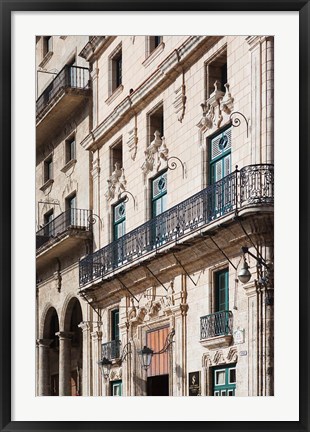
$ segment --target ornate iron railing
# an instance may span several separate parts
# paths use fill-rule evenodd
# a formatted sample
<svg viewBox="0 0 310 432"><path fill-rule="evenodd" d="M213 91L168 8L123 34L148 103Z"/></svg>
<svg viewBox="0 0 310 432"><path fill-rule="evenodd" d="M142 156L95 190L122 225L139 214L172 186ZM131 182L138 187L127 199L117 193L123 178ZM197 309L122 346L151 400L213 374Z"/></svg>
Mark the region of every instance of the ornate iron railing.
<svg viewBox="0 0 310 432"><path fill-rule="evenodd" d="M50 84L46 88L37 100L36 103L36 120L39 121L44 115L47 110L50 103L54 99L62 92L67 88L85 89L89 89L89 70L88 68L73 66L68 66L66 65L56 76Z"/></svg>
<svg viewBox="0 0 310 432"><path fill-rule="evenodd" d="M57 235L62 234L69 229L90 230L92 225L91 214L90 210L81 209L77 209L73 208L63 212L54 219L42 227L36 234L36 238L37 248L41 247L45 243L50 239L57 236Z"/></svg>
<svg viewBox="0 0 310 432"><path fill-rule="evenodd" d="M231 335L233 328L233 315L231 311L220 311L200 318L200 339L202 340L218 336Z"/></svg>
<svg viewBox="0 0 310 432"><path fill-rule="evenodd" d="M121 341L119 340L115 340L105 343L102 344L102 358L107 358L105 359L111 360L120 358Z"/></svg>
<svg viewBox="0 0 310 432"><path fill-rule="evenodd" d="M262 165L252 165L235 171L216 183L211 185L182 202L145 223L111 243L80 261L80 287L102 277L115 269L132 262L142 256L175 242L190 233L207 225L213 221L225 215L246 207L256 205L272 205L274 200L273 176L274 168L270 163Z"/></svg>

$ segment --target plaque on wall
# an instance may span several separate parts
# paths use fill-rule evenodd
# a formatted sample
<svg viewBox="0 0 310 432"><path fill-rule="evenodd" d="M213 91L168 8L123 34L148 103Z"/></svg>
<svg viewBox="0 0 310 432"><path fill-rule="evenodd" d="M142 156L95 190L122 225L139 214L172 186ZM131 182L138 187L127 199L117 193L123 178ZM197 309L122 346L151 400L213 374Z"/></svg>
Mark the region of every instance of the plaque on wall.
<svg viewBox="0 0 310 432"><path fill-rule="evenodd" d="M200 396L201 392L200 391L200 371L195 371L197 372L193 372L189 373L189 396Z"/></svg>

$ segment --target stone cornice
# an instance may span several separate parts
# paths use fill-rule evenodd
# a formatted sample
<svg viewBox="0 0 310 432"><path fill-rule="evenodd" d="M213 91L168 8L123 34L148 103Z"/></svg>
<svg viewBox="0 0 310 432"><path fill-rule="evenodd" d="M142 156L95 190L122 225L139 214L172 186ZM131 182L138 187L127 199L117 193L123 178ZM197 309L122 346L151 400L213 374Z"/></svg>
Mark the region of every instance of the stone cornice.
<svg viewBox="0 0 310 432"><path fill-rule="evenodd" d="M170 53L166 58L149 77L117 106L113 110L90 134L85 137L81 144L86 150L93 150L102 146L113 134L115 130L120 128L122 124L126 123L134 114L142 109L158 94L170 84L171 84L187 65L198 59L212 46L221 39L221 36L190 36L181 46Z"/></svg>
<svg viewBox="0 0 310 432"><path fill-rule="evenodd" d="M98 54L102 52L104 49L108 47L111 42L115 39L115 36L93 36L81 51L79 54L79 56L85 59L89 62L95 61L94 60Z"/></svg>

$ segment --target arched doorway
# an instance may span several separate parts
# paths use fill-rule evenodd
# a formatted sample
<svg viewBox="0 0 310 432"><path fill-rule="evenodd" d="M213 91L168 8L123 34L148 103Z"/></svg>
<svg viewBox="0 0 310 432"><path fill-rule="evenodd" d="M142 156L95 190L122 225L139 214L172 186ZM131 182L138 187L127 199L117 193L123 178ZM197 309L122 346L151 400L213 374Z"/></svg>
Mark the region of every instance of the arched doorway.
<svg viewBox="0 0 310 432"><path fill-rule="evenodd" d="M38 378L39 380L39 396L59 396L59 339L57 335L59 331L59 322L58 315L55 308L51 306L45 315L43 327L43 337L38 340L39 352L39 368L38 366L39 374Z"/></svg>
<svg viewBox="0 0 310 432"><path fill-rule="evenodd" d="M70 338L67 348L67 353L69 357L66 362L70 362L67 375L65 379L67 380L66 387L66 395L77 396L82 395L82 365L83 353L82 330L79 326L83 319L81 306L79 300L76 298L72 298L69 302L65 313L64 326L64 334Z"/></svg>

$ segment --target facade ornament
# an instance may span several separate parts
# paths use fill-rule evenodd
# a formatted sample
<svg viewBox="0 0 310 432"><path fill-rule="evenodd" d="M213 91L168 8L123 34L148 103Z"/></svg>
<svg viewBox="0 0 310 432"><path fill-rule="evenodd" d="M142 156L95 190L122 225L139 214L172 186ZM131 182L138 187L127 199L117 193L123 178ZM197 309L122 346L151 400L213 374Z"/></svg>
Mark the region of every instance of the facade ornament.
<svg viewBox="0 0 310 432"><path fill-rule="evenodd" d="M232 112L234 99L231 95L230 90L230 86L227 82L224 86L226 90L225 94L222 100L221 99L220 107L221 111L225 112L228 115Z"/></svg>
<svg viewBox="0 0 310 432"><path fill-rule="evenodd" d="M233 105L234 99L230 92L230 86L228 83L224 84L225 89L225 93L220 90L220 81L216 80L214 84L214 91L210 95L206 102L201 104L202 111L202 117L197 126L201 131L201 132L205 132L214 128L219 128L223 122L224 116L229 116L232 112L234 107Z"/></svg>
<svg viewBox="0 0 310 432"><path fill-rule="evenodd" d="M211 366L212 366L212 361L209 353L205 353L204 355L203 353L202 362L202 367L207 368Z"/></svg>
<svg viewBox="0 0 310 432"><path fill-rule="evenodd" d="M226 362L224 358L222 350L218 350L214 355L212 364L213 363L215 365L225 364Z"/></svg>
<svg viewBox="0 0 310 432"><path fill-rule="evenodd" d="M160 137L160 133L157 129L154 134L154 140L150 144L145 151L145 161L141 167L144 174L145 175L154 170L158 172L162 165L163 161L167 161L168 155L168 149L166 145L164 137Z"/></svg>
<svg viewBox="0 0 310 432"><path fill-rule="evenodd" d="M149 317L152 317L158 314L158 312L161 308L161 307L160 303L155 300L156 298L156 291L155 287L152 287L146 290L145 296L148 300L145 305L146 310Z"/></svg>
<svg viewBox="0 0 310 432"><path fill-rule="evenodd" d="M121 380L122 378L122 368L120 367L116 368L114 368L110 370L109 379L110 381L114 381Z"/></svg>
<svg viewBox="0 0 310 432"><path fill-rule="evenodd" d="M115 162L115 169L110 177L107 181L108 183L108 187L107 191L105 195L106 196L108 200L110 200L122 193L126 188L126 181L124 173L124 168L121 168L119 162Z"/></svg>
<svg viewBox="0 0 310 432"><path fill-rule="evenodd" d="M129 148L130 154L132 160L135 160L137 152L138 137L137 134L137 127L135 127L128 132L128 137L127 144Z"/></svg>
<svg viewBox="0 0 310 432"><path fill-rule="evenodd" d="M178 120L182 123L183 118L184 118L186 102L185 87L183 83L176 91L175 89L175 99L173 103L173 104Z"/></svg>
<svg viewBox="0 0 310 432"><path fill-rule="evenodd" d="M53 276L55 287L59 293L61 290L62 282L62 278L61 274L59 270L55 271L57 272L54 272Z"/></svg>
<svg viewBox="0 0 310 432"><path fill-rule="evenodd" d="M162 297L162 303L165 308L168 308L175 305L174 293L174 283L175 282L171 281L167 289L167 293L165 297Z"/></svg>
<svg viewBox="0 0 310 432"><path fill-rule="evenodd" d="M135 299L131 298L131 303L132 305L129 311L128 318L129 316L129 320L134 320L136 318L137 314L136 308L134 304L134 300Z"/></svg>
<svg viewBox="0 0 310 432"><path fill-rule="evenodd" d="M237 348L235 347L231 347L228 352L227 356L226 357L227 363L236 363L238 359Z"/></svg>

